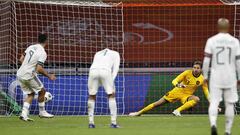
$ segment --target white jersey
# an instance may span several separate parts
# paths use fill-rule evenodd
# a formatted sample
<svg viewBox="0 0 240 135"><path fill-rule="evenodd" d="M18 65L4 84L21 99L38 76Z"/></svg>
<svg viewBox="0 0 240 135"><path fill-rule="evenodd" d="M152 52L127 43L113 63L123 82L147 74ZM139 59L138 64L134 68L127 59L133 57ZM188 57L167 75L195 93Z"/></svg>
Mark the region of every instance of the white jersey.
<svg viewBox="0 0 240 135"><path fill-rule="evenodd" d="M92 65L91 64L90 70L95 69L105 69L111 72L112 73L113 81L117 75L119 69L120 61L120 56L118 52L111 50L107 48L106 49L99 51L95 54Z"/></svg>
<svg viewBox="0 0 240 135"><path fill-rule="evenodd" d="M17 72L17 77L18 77L25 80L32 79L36 73L36 68L37 64L41 64L43 65L47 57L45 50L41 44L36 44L28 47L25 51L25 55L24 60L21 66Z"/></svg>
<svg viewBox="0 0 240 135"><path fill-rule="evenodd" d="M234 38L234 37L227 33L219 33L212 37L207 40L207 43L205 49L205 53L210 54L212 55L211 64L211 69L210 74L211 72L210 81L211 85L222 88L230 88L236 86L237 77L236 74L236 56L240 56L240 47L238 39Z"/></svg>

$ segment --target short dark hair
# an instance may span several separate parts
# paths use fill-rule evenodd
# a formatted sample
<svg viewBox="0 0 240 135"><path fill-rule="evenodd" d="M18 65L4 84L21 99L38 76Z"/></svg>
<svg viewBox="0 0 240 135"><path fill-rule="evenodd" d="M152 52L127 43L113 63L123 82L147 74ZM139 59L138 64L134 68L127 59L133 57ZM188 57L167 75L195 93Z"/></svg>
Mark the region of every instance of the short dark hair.
<svg viewBox="0 0 240 135"><path fill-rule="evenodd" d="M192 66L196 65L200 65L201 69L202 67L202 61L198 60L195 60L192 65Z"/></svg>
<svg viewBox="0 0 240 135"><path fill-rule="evenodd" d="M38 36L38 42L41 43L45 43L47 39L47 35L45 34L40 33Z"/></svg>

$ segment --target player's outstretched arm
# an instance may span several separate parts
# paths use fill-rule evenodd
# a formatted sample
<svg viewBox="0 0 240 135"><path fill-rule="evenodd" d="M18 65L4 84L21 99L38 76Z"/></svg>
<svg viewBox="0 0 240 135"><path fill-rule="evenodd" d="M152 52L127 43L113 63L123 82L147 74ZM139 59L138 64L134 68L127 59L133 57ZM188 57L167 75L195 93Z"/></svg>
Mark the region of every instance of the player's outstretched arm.
<svg viewBox="0 0 240 135"><path fill-rule="evenodd" d="M209 103L210 103L210 99L208 87L207 81L204 81L202 87L203 92L205 96Z"/></svg>
<svg viewBox="0 0 240 135"><path fill-rule="evenodd" d="M172 84L176 87L185 88L186 86L182 84L181 83L186 75L187 73L187 71L184 71L184 72L177 76L172 82Z"/></svg>
<svg viewBox="0 0 240 135"><path fill-rule="evenodd" d="M39 73L47 77L51 80L56 80L56 78L54 74L48 74L48 72L44 69L42 65L38 64L36 69L38 73Z"/></svg>

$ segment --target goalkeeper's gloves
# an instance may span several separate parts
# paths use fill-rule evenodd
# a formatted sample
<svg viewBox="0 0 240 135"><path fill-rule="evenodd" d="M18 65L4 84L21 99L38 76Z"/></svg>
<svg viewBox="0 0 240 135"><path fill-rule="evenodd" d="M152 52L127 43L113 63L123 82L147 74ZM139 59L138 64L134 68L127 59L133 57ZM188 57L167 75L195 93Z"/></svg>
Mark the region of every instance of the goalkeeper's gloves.
<svg viewBox="0 0 240 135"><path fill-rule="evenodd" d="M179 83L175 85L177 86L175 87L182 88L186 88L186 85Z"/></svg>

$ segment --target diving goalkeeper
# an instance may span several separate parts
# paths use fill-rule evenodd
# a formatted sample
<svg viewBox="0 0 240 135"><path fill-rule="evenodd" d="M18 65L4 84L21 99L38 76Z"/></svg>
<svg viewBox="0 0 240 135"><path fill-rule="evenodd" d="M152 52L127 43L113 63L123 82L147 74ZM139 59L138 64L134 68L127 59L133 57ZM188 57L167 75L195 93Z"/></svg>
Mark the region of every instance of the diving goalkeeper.
<svg viewBox="0 0 240 135"><path fill-rule="evenodd" d="M204 78L202 74L202 62L200 61L195 61L193 64L193 68L185 71L176 77L172 82L172 83L175 87L170 91L165 94L162 98L157 101L153 103L148 105L148 106L137 112L133 112L128 115L133 116L139 116L144 113L154 108L162 105L168 103L172 103L178 101L182 102L182 106L181 106L172 112L175 116L181 116L181 111L187 110L188 109L196 105L200 100L198 96L193 95L199 86L202 86L203 91L208 101L209 101L209 94L207 82L204 81Z"/></svg>

